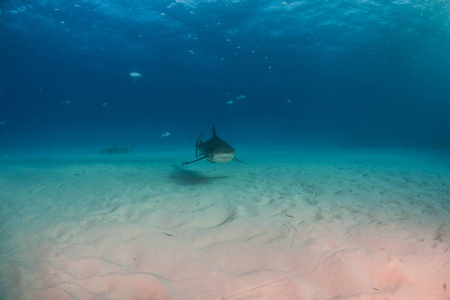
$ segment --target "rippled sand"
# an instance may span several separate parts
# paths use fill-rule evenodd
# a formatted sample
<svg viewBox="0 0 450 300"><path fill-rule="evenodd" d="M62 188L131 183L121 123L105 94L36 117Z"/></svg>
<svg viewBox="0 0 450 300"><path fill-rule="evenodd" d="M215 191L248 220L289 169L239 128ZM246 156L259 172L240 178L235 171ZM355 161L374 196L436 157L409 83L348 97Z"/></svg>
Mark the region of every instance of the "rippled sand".
<svg viewBox="0 0 450 300"><path fill-rule="evenodd" d="M0 286L3 299L300 299L308 300L339 299L428 299L446 300L450 298L450 164L444 155L427 156L417 153L358 153L350 151L346 152L264 153L242 153L238 157L249 164L232 163L220 165L201 162L180 168L180 162L191 158L189 154L104 156L94 155L22 160L3 157L0 167L0 251Z"/></svg>

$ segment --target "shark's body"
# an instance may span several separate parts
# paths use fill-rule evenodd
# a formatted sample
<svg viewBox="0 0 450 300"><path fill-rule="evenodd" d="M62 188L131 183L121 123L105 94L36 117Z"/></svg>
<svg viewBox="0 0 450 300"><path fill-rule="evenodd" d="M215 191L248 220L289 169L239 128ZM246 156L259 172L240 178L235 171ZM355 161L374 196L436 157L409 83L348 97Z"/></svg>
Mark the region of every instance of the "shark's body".
<svg viewBox="0 0 450 300"><path fill-rule="evenodd" d="M216 136L216 132L214 126L212 128L212 138L204 142L202 140L203 133L199 135L197 139L196 146L196 160L189 162L183 162L182 165L186 165L206 158L209 162L216 163L225 163L233 160L244 163L238 159L234 157L236 151L233 147L223 140Z"/></svg>
<svg viewBox="0 0 450 300"><path fill-rule="evenodd" d="M100 151L101 154L106 154L110 155L117 154L124 154L133 152L134 146L134 144L132 144L130 148L120 148L116 146L112 148L107 148Z"/></svg>

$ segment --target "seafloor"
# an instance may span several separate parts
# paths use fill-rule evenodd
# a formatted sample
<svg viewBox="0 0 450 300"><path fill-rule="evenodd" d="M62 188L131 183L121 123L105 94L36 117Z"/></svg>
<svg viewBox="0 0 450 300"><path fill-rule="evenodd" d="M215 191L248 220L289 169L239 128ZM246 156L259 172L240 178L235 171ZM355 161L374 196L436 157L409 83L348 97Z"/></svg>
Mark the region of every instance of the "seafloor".
<svg viewBox="0 0 450 300"><path fill-rule="evenodd" d="M120 155L85 154L20 156L3 156L0 162L0 279L1 299L206 299L293 299L316 300L335 299L450 300L450 161L448 153L388 150L300 150L293 152L239 153L239 158L247 163L211 164L203 161L181 168L181 161L192 159L192 153L135 153Z"/></svg>

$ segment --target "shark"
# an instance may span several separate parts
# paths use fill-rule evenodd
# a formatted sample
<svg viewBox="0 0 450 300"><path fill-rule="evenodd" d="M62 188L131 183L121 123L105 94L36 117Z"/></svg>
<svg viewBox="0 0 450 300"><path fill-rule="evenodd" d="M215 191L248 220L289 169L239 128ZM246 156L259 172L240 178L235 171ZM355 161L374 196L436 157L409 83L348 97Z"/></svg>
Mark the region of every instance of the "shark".
<svg viewBox="0 0 450 300"><path fill-rule="evenodd" d="M101 154L109 154L107 155L121 154L132 153L134 148L134 144L132 143L130 148L120 148L116 146L112 148L107 148L100 151Z"/></svg>
<svg viewBox="0 0 450 300"><path fill-rule="evenodd" d="M198 159L188 162L183 162L182 166L199 161L205 159L210 162L215 163L226 163L232 160L242 163L245 163L234 156L236 151L231 145L217 136L216 131L214 125L212 127L212 138L202 143L202 132L197 139L195 149L196 147L196 158Z"/></svg>

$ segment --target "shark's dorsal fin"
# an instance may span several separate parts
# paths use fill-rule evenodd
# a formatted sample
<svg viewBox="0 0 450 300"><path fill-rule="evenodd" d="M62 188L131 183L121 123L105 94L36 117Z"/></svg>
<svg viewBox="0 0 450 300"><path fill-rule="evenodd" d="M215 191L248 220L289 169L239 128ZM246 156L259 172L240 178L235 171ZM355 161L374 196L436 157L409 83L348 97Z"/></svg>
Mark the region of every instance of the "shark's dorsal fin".
<svg viewBox="0 0 450 300"><path fill-rule="evenodd" d="M216 137L217 136L216 133L214 125L212 127L212 137Z"/></svg>

